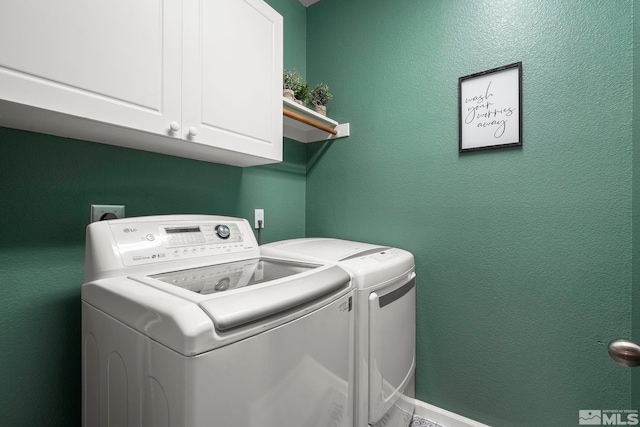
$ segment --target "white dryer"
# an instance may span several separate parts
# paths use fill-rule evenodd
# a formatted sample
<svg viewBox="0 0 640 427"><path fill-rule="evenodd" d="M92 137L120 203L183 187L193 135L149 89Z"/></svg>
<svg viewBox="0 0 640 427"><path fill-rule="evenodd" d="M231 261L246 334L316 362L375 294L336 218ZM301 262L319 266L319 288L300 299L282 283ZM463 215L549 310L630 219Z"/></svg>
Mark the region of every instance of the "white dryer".
<svg viewBox="0 0 640 427"><path fill-rule="evenodd" d="M320 262L294 262L273 257L262 257L250 225L243 219L215 216L179 215L120 219L93 223L87 229L85 280L82 290L82 425L86 427L126 426L165 427L299 427L352 426L353 338L354 315L350 277L342 268Z"/></svg>
<svg viewBox="0 0 640 427"><path fill-rule="evenodd" d="M321 238L308 238L281 241L260 246L264 255L275 256L292 260L304 260L308 262L334 262L352 274L355 290L356 332L356 342L355 426L384 425L390 411L400 400L401 396L413 397L415 393L415 330L416 289L415 264L413 255L405 250L337 239Z"/></svg>

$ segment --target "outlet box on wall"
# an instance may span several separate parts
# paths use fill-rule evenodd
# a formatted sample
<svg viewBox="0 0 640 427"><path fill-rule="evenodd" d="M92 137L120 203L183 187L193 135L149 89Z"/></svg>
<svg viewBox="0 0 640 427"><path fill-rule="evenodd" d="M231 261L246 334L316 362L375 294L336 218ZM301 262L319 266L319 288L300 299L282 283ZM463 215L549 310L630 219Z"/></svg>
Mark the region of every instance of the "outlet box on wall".
<svg viewBox="0 0 640 427"><path fill-rule="evenodd" d="M125 218L125 205L95 205L91 204L91 222L99 221L105 219L116 219L112 217L114 216L117 218Z"/></svg>
<svg viewBox="0 0 640 427"><path fill-rule="evenodd" d="M254 221L254 228L259 229L261 229L265 227L264 216L264 209L255 209L254 216L255 216Z"/></svg>

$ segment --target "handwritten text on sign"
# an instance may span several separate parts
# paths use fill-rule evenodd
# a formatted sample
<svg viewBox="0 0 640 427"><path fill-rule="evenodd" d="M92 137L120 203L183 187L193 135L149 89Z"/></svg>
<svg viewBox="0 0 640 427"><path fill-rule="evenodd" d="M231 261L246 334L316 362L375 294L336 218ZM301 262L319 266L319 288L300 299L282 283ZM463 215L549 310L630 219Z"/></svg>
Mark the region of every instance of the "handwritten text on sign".
<svg viewBox="0 0 640 427"><path fill-rule="evenodd" d="M462 81L461 86L460 106L461 122L461 148L466 149L516 143L520 142L519 99L519 68L511 68L475 77Z"/></svg>

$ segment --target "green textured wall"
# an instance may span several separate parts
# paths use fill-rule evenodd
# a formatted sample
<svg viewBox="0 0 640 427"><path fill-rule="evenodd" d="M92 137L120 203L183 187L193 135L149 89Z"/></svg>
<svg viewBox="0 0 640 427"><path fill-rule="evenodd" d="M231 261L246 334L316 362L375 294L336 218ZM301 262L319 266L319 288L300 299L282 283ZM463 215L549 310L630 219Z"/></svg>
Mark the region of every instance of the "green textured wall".
<svg viewBox="0 0 640 427"><path fill-rule="evenodd" d="M296 68L312 82L328 81L335 98L329 105L329 116L352 124L351 138L307 147L286 140L284 164L242 169L0 128L0 228L0 324L0 426L74 426L80 419L80 339L79 286L82 281L84 234L90 203L125 203L128 216L169 213L217 213L251 218L255 206L267 209L266 241L303 236L333 236L401 246L415 253L419 277L417 398L495 426L574 426L579 409L640 409L638 393L630 401L631 371L610 363L603 344L613 338L631 336L631 283L640 261L632 256L632 227L636 232L638 193L638 166L631 156L638 133L637 111L633 113L633 40L639 38L631 1L424 1L324 0L306 11L296 0L269 0L285 19L285 68ZM524 69L524 148L457 155L457 81L458 77L520 60Z"/></svg>
<svg viewBox="0 0 640 427"><path fill-rule="evenodd" d="M404 0L400 2L361 0L324 0L307 10L307 76L311 82L326 80L334 95L328 114L342 122L351 122L351 138L313 145L308 151L306 235L331 236L396 245L416 254L418 281L417 398L488 424L499 426L577 426L579 409L631 409L631 371L610 362L605 345L611 339L631 335L632 224L633 1ZM518 61L523 62L524 147L458 155L457 78Z"/></svg>
<svg viewBox="0 0 640 427"><path fill-rule="evenodd" d="M278 165L242 169L87 142L0 128L0 230L0 416L0 427L47 426L67 427L80 425L80 287L83 277L84 235L89 216L89 204L125 204L127 216L178 213L199 213L233 215L253 219L253 208L265 208L267 226L263 234L264 241L305 236L305 146L285 140L285 161ZM305 9L295 1L271 0L271 4L285 17L285 63L305 64Z"/></svg>
<svg viewBox="0 0 640 427"><path fill-rule="evenodd" d="M284 60L284 69L292 70L295 68L303 77L306 76L306 8L301 5L297 0L268 0L267 2L283 16L284 20L284 31L285 35L284 46L285 53Z"/></svg>
<svg viewBox="0 0 640 427"><path fill-rule="evenodd" d="M632 304L632 337L635 342L640 342L640 150L640 109L636 106L633 110L633 160L632 205L633 239L632 248L633 269ZM640 101L640 73L635 69L640 70L640 53L637 48L640 43L640 21L634 18L633 25L633 40L634 44L633 57L633 101ZM633 369L632 374L632 408L640 408L640 369ZM634 13L638 11L638 7L634 4Z"/></svg>

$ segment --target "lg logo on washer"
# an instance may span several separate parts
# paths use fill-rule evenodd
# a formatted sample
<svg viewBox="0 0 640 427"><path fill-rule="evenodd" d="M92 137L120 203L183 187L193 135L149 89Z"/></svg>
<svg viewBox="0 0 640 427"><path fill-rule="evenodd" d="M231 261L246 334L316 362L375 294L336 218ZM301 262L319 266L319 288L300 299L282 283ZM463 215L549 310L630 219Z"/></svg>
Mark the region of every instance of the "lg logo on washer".
<svg viewBox="0 0 640 427"><path fill-rule="evenodd" d="M579 410L579 425L616 425L620 426L623 425L627 426L638 425L639 423L637 410Z"/></svg>

